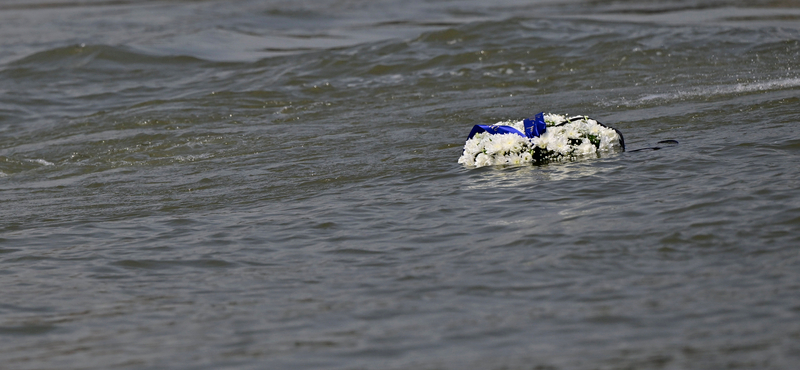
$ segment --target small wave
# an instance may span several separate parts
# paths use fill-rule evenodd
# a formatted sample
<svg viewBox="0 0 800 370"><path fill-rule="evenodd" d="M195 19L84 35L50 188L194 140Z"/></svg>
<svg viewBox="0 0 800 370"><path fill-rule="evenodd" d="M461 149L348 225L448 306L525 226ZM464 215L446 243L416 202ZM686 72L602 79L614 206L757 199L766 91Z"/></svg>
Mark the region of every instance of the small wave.
<svg viewBox="0 0 800 370"><path fill-rule="evenodd" d="M201 60L192 56L176 55L160 55L143 48L138 48L126 46L120 46L76 44L49 49L37 52L11 62L10 66L21 67L35 67L42 70L49 70L63 68L71 69L86 68L96 68L104 62L109 62L113 64L102 68L109 68L115 64L119 66L128 66L132 64L175 64L182 65L188 63L200 62Z"/></svg>
<svg viewBox="0 0 800 370"><path fill-rule="evenodd" d="M728 95L743 94L788 89L800 87L800 78L787 78L762 82L744 83L706 87L700 87L689 90L666 93L647 94L635 99L620 98L603 101L597 104L604 106L624 106L633 107L651 103L659 103L684 100L696 98L701 98L708 99Z"/></svg>
<svg viewBox="0 0 800 370"><path fill-rule="evenodd" d="M213 157L213 155L209 153L202 153L204 154L196 155L179 155L174 157L174 160L178 162L191 162L199 160L206 159Z"/></svg>
<svg viewBox="0 0 800 370"><path fill-rule="evenodd" d="M682 91L671 93L646 95L638 99L641 102L646 102L654 100L674 100L697 97L709 97L732 94L776 90L796 87L800 86L800 78L789 78L784 79L754 83L741 83L733 85L710 87L712 88L700 88L689 91Z"/></svg>
<svg viewBox="0 0 800 370"><path fill-rule="evenodd" d="M43 159L30 159L29 162L37 163L42 165L45 166L53 166L54 164L54 163L47 161Z"/></svg>

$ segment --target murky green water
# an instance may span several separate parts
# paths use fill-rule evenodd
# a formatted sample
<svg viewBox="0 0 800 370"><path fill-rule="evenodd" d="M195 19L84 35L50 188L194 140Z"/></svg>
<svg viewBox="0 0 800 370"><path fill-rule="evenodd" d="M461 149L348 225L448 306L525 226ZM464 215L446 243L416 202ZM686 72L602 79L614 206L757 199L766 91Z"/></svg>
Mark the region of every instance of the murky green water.
<svg viewBox="0 0 800 370"><path fill-rule="evenodd" d="M284 1L6 2L0 5L0 339L0 364L7 369L532 369L793 369L800 360L800 73L800 7L793 1L733 2L507 2ZM471 126L530 116L540 111L588 115L623 131L628 149L647 148L670 138L681 143L655 151L627 152L599 159L542 166L466 169L456 163Z"/></svg>

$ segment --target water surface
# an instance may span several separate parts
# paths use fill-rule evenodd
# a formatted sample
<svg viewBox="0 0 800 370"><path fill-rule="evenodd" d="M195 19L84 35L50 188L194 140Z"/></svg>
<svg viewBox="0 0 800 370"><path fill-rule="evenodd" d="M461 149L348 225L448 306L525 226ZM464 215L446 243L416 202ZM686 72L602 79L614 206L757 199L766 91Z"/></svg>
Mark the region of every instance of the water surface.
<svg viewBox="0 0 800 370"><path fill-rule="evenodd" d="M6 2L0 6L0 341L0 363L11 369L286 369L792 369L800 359L800 196L800 138L796 132L800 116L800 10L794 2L605 2L505 2L284 1L88 1ZM679 140L679 145L583 161L539 166L468 169L455 163L472 125L526 117L541 111L588 115L623 131L628 149L652 147L660 140Z"/></svg>

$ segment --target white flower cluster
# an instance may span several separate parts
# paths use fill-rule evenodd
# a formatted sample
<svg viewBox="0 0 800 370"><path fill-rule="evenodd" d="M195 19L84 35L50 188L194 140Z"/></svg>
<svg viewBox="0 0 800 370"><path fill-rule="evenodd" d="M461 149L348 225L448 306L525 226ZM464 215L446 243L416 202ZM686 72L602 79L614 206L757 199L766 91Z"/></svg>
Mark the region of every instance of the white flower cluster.
<svg viewBox="0 0 800 370"><path fill-rule="evenodd" d="M597 121L584 117L568 119L566 115L545 114L544 119L547 126L544 134L530 139L516 134L491 134L486 132L478 133L466 141L462 155L457 163L472 167L480 167L492 165L514 165L571 160L590 157L596 157L603 152L618 151L622 146L620 137L616 130L600 125ZM499 122L495 125L510 126L524 133L523 120Z"/></svg>

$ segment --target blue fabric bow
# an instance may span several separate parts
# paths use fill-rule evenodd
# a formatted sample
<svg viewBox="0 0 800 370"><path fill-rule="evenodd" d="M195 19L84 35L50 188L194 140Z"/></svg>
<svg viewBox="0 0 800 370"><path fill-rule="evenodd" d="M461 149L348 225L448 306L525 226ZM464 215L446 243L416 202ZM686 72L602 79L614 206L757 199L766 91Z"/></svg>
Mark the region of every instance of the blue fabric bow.
<svg viewBox="0 0 800 370"><path fill-rule="evenodd" d="M523 121L525 133L523 133L513 127L501 125L475 125L469 134L468 139L471 139L476 133L487 132L491 134L506 134L510 133L517 134L524 137L531 138L541 136L546 130L546 124L543 117L543 112L536 114L533 119L529 118L524 119Z"/></svg>
<svg viewBox="0 0 800 370"><path fill-rule="evenodd" d="M528 138L538 137L546 132L546 124L543 117L544 113L540 112L541 113L536 114L533 120L529 118L524 119L523 122L525 130L525 133Z"/></svg>

